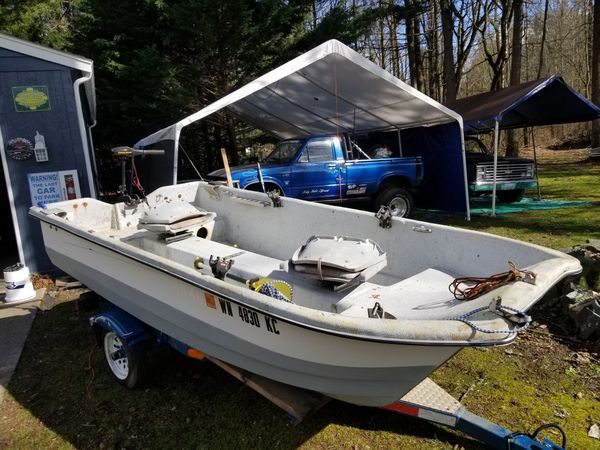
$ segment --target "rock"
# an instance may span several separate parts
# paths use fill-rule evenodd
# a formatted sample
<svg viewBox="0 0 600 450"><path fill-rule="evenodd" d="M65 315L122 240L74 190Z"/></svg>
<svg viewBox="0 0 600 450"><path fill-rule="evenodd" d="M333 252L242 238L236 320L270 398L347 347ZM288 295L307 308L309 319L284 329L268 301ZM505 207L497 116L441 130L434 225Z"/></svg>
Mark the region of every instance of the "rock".
<svg viewBox="0 0 600 450"><path fill-rule="evenodd" d="M566 418L570 415L567 410L563 408L563 409L554 413L554 416L560 418Z"/></svg>
<svg viewBox="0 0 600 450"><path fill-rule="evenodd" d="M586 247L587 249L595 252L596 253L600 253L600 239L587 239L587 243Z"/></svg>
<svg viewBox="0 0 600 450"><path fill-rule="evenodd" d="M589 289L582 289L578 287L565 295L561 299L563 309L575 324L579 337L585 340L592 338L595 334L600 333L600 294Z"/></svg>
<svg viewBox="0 0 600 450"><path fill-rule="evenodd" d="M593 424L590 428L588 432L588 436L593 438L596 439L600 440L600 426L597 424Z"/></svg>
<svg viewBox="0 0 600 450"><path fill-rule="evenodd" d="M584 352L577 352L572 355L572 361L578 365L587 365L591 363L591 358L590 358L588 353Z"/></svg>
<svg viewBox="0 0 600 450"><path fill-rule="evenodd" d="M578 399L582 399L584 395L582 392L578 392L575 394L575 398Z"/></svg>

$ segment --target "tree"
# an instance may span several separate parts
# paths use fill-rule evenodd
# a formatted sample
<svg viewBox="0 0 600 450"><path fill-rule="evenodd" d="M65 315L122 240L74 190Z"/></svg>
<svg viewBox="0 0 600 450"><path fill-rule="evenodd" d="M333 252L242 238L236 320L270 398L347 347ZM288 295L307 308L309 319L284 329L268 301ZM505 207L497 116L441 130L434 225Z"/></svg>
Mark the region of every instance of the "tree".
<svg viewBox="0 0 600 450"><path fill-rule="evenodd" d="M455 100L457 95L456 84L456 77L454 65L453 40L453 14L450 0L441 0L440 10L442 27L443 47L443 67L445 90L445 94L444 101L449 103Z"/></svg>
<svg viewBox="0 0 600 450"><path fill-rule="evenodd" d="M592 84L592 100L596 105L600 105L600 0L594 0L594 7L593 32L592 62L591 60ZM600 118L592 122L592 148L600 147Z"/></svg>
<svg viewBox="0 0 600 450"><path fill-rule="evenodd" d="M58 49L66 49L70 33L70 26L79 0L5 0L0 3L0 32L27 40L35 42Z"/></svg>
<svg viewBox="0 0 600 450"><path fill-rule="evenodd" d="M511 66L510 75L510 85L513 86L520 84L521 76L522 41L523 7L523 0L514 0L513 9L513 25L512 48ZM517 157L519 153L518 143L516 138L516 134L514 130L509 130L507 133L507 139L506 156Z"/></svg>
<svg viewBox="0 0 600 450"><path fill-rule="evenodd" d="M543 19L542 26L542 32L540 46L539 56L539 60L537 72L537 79L541 78L544 64L544 51L546 40L547 27L547 23L549 4L549 0L545 0Z"/></svg>
<svg viewBox="0 0 600 450"><path fill-rule="evenodd" d="M486 59L492 71L492 78L490 91L501 89L504 85L504 72L505 66L508 60L508 32L513 12L513 0L492 0L493 8L492 10L497 17L489 19L487 13L482 32L482 44ZM494 46L490 47L490 40L493 40ZM488 32L493 29L493 33Z"/></svg>

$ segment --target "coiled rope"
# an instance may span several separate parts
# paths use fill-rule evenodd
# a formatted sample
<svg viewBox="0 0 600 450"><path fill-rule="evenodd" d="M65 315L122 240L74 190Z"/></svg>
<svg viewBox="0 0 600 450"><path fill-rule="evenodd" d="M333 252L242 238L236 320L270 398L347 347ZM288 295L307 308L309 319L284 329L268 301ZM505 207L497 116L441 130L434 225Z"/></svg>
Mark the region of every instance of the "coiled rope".
<svg viewBox="0 0 600 450"><path fill-rule="evenodd" d="M522 281L531 284L535 284L536 274L530 271L520 269L511 261L507 261L511 268L509 271L496 274L486 277L458 277L449 285L449 289L456 299L466 301L474 299L494 289L513 281Z"/></svg>

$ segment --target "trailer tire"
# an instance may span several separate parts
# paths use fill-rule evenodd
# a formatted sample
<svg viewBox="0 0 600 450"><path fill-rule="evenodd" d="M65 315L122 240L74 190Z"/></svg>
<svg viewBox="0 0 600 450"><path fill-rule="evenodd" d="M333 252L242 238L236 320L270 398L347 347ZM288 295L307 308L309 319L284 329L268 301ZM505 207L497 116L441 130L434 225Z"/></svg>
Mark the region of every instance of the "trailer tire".
<svg viewBox="0 0 600 450"><path fill-rule="evenodd" d="M413 200L411 194L406 189L399 187L386 187L377 196L375 200L375 209L379 209L381 205L389 207L391 212L394 217L409 217L412 211L413 205Z"/></svg>
<svg viewBox="0 0 600 450"><path fill-rule="evenodd" d="M124 339L119 336L112 330L103 330L101 334L101 342L109 372L122 384L128 388L133 389L142 385L146 378L148 373L146 347L143 342L130 347Z"/></svg>

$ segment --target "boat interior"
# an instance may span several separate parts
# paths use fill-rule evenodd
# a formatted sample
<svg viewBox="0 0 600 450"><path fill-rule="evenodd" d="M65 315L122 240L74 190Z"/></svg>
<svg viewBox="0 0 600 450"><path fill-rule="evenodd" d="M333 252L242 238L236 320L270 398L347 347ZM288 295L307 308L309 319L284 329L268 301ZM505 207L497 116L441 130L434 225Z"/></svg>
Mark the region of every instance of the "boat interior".
<svg viewBox="0 0 600 450"><path fill-rule="evenodd" d="M105 224L96 228L95 236L113 239L196 271L202 275L219 278L225 282L247 287L274 298L309 308L354 317L418 319L446 319L490 302L490 298L477 299L466 306L448 290L455 277L469 275L481 276L508 270L507 261L512 258L522 267L534 266L556 256L539 247L482 234L403 219L394 219L391 228L382 228L372 213L303 202L294 199L273 199L259 193L196 182L162 188L151 194L146 202L128 206L121 203L113 206L87 198L85 208L71 208L66 219L87 229L91 222ZM56 205L62 209L69 201ZM283 206L276 208L276 200Z"/></svg>

